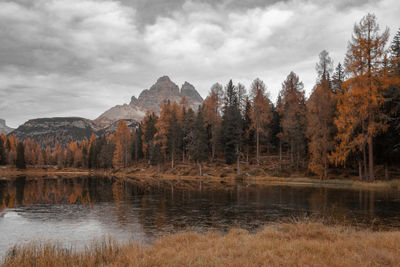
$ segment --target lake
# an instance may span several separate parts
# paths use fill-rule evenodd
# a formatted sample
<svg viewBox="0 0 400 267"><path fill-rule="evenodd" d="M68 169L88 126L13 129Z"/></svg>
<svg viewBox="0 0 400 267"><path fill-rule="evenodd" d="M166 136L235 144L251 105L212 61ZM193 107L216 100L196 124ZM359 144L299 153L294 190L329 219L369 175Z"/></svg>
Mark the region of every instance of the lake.
<svg viewBox="0 0 400 267"><path fill-rule="evenodd" d="M120 241L132 239L142 244L150 244L154 239L167 234L188 230L203 232L210 230L224 232L233 227L239 227L253 231L271 221L283 221L306 216L331 218L335 222L379 229L391 229L400 227L400 191L392 190L379 191L299 186L263 185L256 185L239 182L234 183L190 181L183 180L150 182L137 179L128 181L105 177L47 178L19 177L11 179L0 178L0 258L12 245L33 241L55 241L67 246L81 247L96 239L100 239L109 235Z"/></svg>

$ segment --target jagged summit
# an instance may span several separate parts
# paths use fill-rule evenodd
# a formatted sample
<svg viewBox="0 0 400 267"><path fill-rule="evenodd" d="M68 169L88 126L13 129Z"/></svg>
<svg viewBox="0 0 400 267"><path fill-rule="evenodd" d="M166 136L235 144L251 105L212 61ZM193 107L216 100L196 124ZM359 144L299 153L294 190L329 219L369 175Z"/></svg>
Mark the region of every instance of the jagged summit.
<svg viewBox="0 0 400 267"><path fill-rule="evenodd" d="M7 134L13 131L14 129L11 128L6 125L6 121L4 119L0 119L0 134L3 133L3 134Z"/></svg>
<svg viewBox="0 0 400 267"><path fill-rule="evenodd" d="M197 91L194 86L187 82L182 85L181 89L167 76L162 76L148 89L143 90L138 97L132 96L129 105L126 104L122 105L118 105L108 110L97 118L95 122L104 125L109 125L121 119L140 121L148 110L152 110L157 113L160 111L160 103L166 99L172 102L175 101L179 103L184 95L190 106L195 109L202 103L203 99Z"/></svg>
<svg viewBox="0 0 400 267"><path fill-rule="evenodd" d="M194 86L186 81L185 82L181 88L181 94L185 96L187 98L191 99L195 102L197 102L201 103L203 100L203 99Z"/></svg>

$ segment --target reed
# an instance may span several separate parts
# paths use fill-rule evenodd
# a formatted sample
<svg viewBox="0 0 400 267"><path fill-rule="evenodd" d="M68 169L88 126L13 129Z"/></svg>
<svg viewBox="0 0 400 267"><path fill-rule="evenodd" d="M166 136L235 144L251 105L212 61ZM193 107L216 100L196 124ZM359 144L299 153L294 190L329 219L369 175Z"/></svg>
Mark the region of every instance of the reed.
<svg viewBox="0 0 400 267"><path fill-rule="evenodd" d="M51 243L35 243L11 248L3 262L3 266L147 266L398 266L400 259L400 231L375 232L367 229L361 230L350 227L340 226L328 226L321 223L311 222L295 222L270 224L253 235L242 229L232 229L227 234L211 233L201 234L190 232L175 234L161 238L149 247L140 246L131 242L120 244L111 239L106 239L93 243L82 250L71 248L66 249L59 245Z"/></svg>

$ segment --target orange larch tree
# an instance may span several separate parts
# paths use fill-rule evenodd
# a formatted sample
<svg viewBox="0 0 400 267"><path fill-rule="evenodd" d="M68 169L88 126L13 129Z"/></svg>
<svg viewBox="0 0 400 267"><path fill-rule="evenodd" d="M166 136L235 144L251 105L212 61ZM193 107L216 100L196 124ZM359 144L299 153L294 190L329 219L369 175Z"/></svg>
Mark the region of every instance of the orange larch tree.
<svg viewBox="0 0 400 267"><path fill-rule="evenodd" d="M116 132L115 137L115 149L113 159L113 164L115 168L125 168L129 166L131 153L130 154L131 135L130 131L125 121L121 119L118 123Z"/></svg>
<svg viewBox="0 0 400 267"><path fill-rule="evenodd" d="M251 123L252 121L252 127L255 131L256 139L256 158L257 164L259 164L260 150L260 135L267 135L267 129L266 125L272 120L272 110L271 106L270 101L265 91L266 89L264 82L257 77L253 82L251 86L251 94L253 102Z"/></svg>
<svg viewBox="0 0 400 267"><path fill-rule="evenodd" d="M223 90L221 85L217 84L212 87L212 88L208 96L204 101L203 105L204 115L204 119L206 124L210 130L211 155L211 160L214 160L216 154L216 150L218 139L218 134L220 130L221 122L221 115L220 111L222 100L220 99L221 95L219 90Z"/></svg>
<svg viewBox="0 0 400 267"><path fill-rule="evenodd" d="M329 155L334 145L334 139L335 129L333 121L335 116L336 102L335 95L332 91L330 79L330 75L332 71L332 61L328 54L325 50L320 53L320 59L316 66L318 77L317 85L315 86L311 95L307 102L307 129L306 133L309 141L308 145L309 155L309 169L321 177L325 179L328 177L328 173Z"/></svg>
<svg viewBox="0 0 400 267"><path fill-rule="evenodd" d="M383 65L386 52L385 48L389 35L388 29L381 33L374 14L368 14L359 23L354 26L354 30L351 41L349 44L345 60L346 71L351 77L342 85L345 89L343 95L339 98L338 107L338 116L335 122L338 129L338 133L337 137L339 142L332 157L336 164L345 162L349 154L358 150L362 151L364 156L364 167L366 170L369 164L369 180L374 182L374 164L373 141L374 137L386 128L386 124L382 117L380 110L384 100L382 92L388 85L382 74ZM368 180L367 170L365 172L365 179Z"/></svg>

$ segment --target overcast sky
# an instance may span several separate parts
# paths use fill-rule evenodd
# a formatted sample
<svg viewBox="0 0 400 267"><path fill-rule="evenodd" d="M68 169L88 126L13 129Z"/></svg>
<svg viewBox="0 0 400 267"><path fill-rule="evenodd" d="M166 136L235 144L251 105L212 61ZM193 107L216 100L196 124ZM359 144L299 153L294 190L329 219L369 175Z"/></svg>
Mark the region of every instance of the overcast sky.
<svg viewBox="0 0 400 267"><path fill-rule="evenodd" d="M129 102L132 95L137 96L144 89L149 88L161 75L167 75L180 86L186 81L192 83L204 98L214 82L225 84L232 78L234 83L241 82L248 88L254 78L259 77L266 83L271 98L275 101L282 82L291 70L296 72L304 83L308 95L315 82L315 65L320 51L326 48L336 63L343 60L348 41L351 37L353 25L369 12L375 13L382 30L388 25L392 37L400 26L400 0L367 1L340 0L336 1L312 0L267 1L261 0L192 1L174 0L0 0L0 117L7 120L8 125L15 127L31 118L62 116L78 116L93 119L112 106Z"/></svg>

